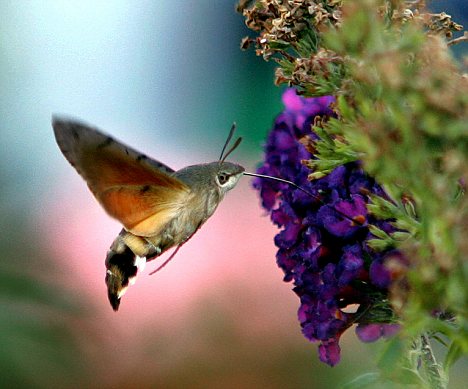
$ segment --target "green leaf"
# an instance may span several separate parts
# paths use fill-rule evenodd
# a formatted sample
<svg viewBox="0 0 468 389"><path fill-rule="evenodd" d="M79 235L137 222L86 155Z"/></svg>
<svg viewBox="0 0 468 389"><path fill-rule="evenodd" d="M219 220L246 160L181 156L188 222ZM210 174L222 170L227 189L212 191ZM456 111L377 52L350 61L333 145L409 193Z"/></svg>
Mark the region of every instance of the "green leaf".
<svg viewBox="0 0 468 389"><path fill-rule="evenodd" d="M371 239L367 241L367 245L372 249L376 251L383 251L393 246L393 244L387 240L379 239Z"/></svg>
<svg viewBox="0 0 468 389"><path fill-rule="evenodd" d="M407 232L397 231L398 232L391 233L391 236L394 240L399 241L404 241L408 239L408 238L412 235Z"/></svg>
<svg viewBox="0 0 468 389"><path fill-rule="evenodd" d="M342 386L342 389L358 389L368 387L371 385L375 385L377 383L381 380L381 376L380 373L373 372L375 373L367 373L360 376L347 383ZM376 386L371 386L374 387Z"/></svg>
<svg viewBox="0 0 468 389"><path fill-rule="evenodd" d="M381 229L373 225L369 225L369 232L373 234L375 236L381 239L391 239L390 235Z"/></svg>
<svg viewBox="0 0 468 389"><path fill-rule="evenodd" d="M407 385L411 385L413 384L420 385L424 382L419 374L413 367L413 363L410 363L411 357L410 358L411 353L409 343L398 338L393 338L387 342L386 346L378 362L378 366L382 371L382 375L386 378L392 381Z"/></svg>
<svg viewBox="0 0 468 389"><path fill-rule="evenodd" d="M399 338L395 338L388 341L385 346L384 350L378 362L378 367L385 371L392 371L400 362L405 356L406 348L403 341L402 342Z"/></svg>
<svg viewBox="0 0 468 389"><path fill-rule="evenodd" d="M274 49L282 49L282 50L286 49L290 47L290 43L284 41L278 40L274 40L276 41L271 41L268 43L271 48Z"/></svg>
<svg viewBox="0 0 468 389"><path fill-rule="evenodd" d="M447 373L454 364L463 356L463 352L461 347L460 346L457 342L452 342L446 355L443 364L444 371Z"/></svg>
<svg viewBox="0 0 468 389"><path fill-rule="evenodd" d="M313 130L319 138L312 143L315 150L314 155L314 159L307 160L307 166L309 166L313 172L310 176L313 179L320 178L329 174L336 168L350 162L358 160L359 156L350 145L337 137L331 135L328 131L327 124L323 128L319 126L314 126Z"/></svg>

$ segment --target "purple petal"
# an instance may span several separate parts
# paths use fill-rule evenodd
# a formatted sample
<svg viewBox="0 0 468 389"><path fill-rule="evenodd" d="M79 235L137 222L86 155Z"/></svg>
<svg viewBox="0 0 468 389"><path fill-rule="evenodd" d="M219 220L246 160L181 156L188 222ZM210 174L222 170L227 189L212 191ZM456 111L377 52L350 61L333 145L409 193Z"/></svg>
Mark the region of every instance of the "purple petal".
<svg viewBox="0 0 468 389"><path fill-rule="evenodd" d="M356 328L356 333L359 339L363 342L367 343L376 341L382 337L388 338L394 336L400 329L400 325L396 324L375 323L373 324L359 324Z"/></svg>
<svg viewBox="0 0 468 389"><path fill-rule="evenodd" d="M379 339L382 335L382 333L381 324L359 324L356 328L356 333L359 339L363 342L370 343L368 342L373 342Z"/></svg>
<svg viewBox="0 0 468 389"><path fill-rule="evenodd" d="M340 287L344 286L348 284L357 277L364 265L364 261L362 258L362 254L361 249L359 245L354 245L352 246L345 246L344 251L345 252L339 262L338 270L340 274L339 279L339 285Z"/></svg>
<svg viewBox="0 0 468 389"><path fill-rule="evenodd" d="M290 248L297 243L298 235L303 225L292 223L288 223L285 227L275 238L275 243L277 247L282 248Z"/></svg>
<svg viewBox="0 0 468 389"><path fill-rule="evenodd" d="M323 226L328 232L337 237L345 238L350 236L360 228L357 226L350 220L342 215L338 213L334 207L329 205L325 205L320 208L317 215Z"/></svg>
<svg viewBox="0 0 468 389"><path fill-rule="evenodd" d="M397 324L383 324L383 331L382 331L384 339L385 338L389 338L395 336L401 329L401 325Z"/></svg>
<svg viewBox="0 0 468 389"><path fill-rule="evenodd" d="M292 223L299 221L294 211L290 206L288 203L284 203L281 207L272 211L271 212L271 219L273 223L280 227Z"/></svg>
<svg viewBox="0 0 468 389"><path fill-rule="evenodd" d="M363 198L359 195L352 195L351 200L347 201L341 201L335 205L336 209L349 217L354 218L361 216L365 217L367 214L367 210L366 203Z"/></svg>
<svg viewBox="0 0 468 389"><path fill-rule="evenodd" d="M276 133L273 142L274 140L274 145L277 150L282 151L292 149L297 147L297 142L292 136L289 132L283 131L281 131Z"/></svg>
<svg viewBox="0 0 468 389"><path fill-rule="evenodd" d="M326 342L322 342L319 347L319 357L322 362L326 363L331 366L335 366L340 360L340 347L337 340L333 339Z"/></svg>
<svg viewBox="0 0 468 389"><path fill-rule="evenodd" d="M390 285L391 281L391 275L389 271L385 266L382 260L378 260L371 263L369 272L371 281L372 283L380 288L386 288Z"/></svg>
<svg viewBox="0 0 468 389"><path fill-rule="evenodd" d="M296 94L296 90L292 88L287 88L283 94L282 98L283 104L284 104L287 111L297 112L301 111L304 105L302 98Z"/></svg>

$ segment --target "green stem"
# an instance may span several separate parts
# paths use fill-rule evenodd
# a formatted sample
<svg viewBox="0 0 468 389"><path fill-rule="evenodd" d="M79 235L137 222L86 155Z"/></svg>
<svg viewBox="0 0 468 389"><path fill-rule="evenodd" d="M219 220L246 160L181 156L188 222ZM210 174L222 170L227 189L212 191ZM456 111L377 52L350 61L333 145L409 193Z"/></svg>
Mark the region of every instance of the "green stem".
<svg viewBox="0 0 468 389"><path fill-rule="evenodd" d="M431 347L428 335L424 333L421 337L421 360L424 371L431 389L446 389L448 384L448 378L444 373L441 367L437 362Z"/></svg>

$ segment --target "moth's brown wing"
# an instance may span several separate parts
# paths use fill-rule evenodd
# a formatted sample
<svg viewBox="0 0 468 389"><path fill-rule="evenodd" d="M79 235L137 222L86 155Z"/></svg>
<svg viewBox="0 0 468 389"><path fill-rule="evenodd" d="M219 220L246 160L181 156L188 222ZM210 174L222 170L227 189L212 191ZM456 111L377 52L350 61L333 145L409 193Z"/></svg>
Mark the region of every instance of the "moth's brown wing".
<svg viewBox="0 0 468 389"><path fill-rule="evenodd" d="M62 152L69 162L86 181L91 191L109 215L120 221L128 231L140 236L155 236L165 224L174 216L183 205L189 193L189 187L179 180L171 175L174 171L162 163L155 161L93 128L87 126L78 122L53 118L53 126L56 139Z"/></svg>

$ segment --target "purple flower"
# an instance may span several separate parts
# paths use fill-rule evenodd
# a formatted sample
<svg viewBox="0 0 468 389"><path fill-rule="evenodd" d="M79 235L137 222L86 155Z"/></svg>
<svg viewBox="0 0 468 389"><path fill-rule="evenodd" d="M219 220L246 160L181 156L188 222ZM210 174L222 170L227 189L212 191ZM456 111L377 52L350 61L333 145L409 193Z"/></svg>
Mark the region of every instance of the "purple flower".
<svg viewBox="0 0 468 389"><path fill-rule="evenodd" d="M356 328L356 333L359 339L363 342L373 342L377 340L382 337L389 338L396 334L400 330L400 325L396 324L381 324L375 323L377 324L359 324Z"/></svg>
<svg viewBox="0 0 468 389"><path fill-rule="evenodd" d="M319 359L332 366L340 361L339 339L342 333L354 323L365 323L358 326L358 337L365 342L385 336L394 328L383 324L393 320L391 309L380 311L378 323L373 325L371 313L375 299L386 295L393 278L392 272L385 266L389 253L373 251L366 243L368 239L375 238L369 233L368 225L373 224L387 232L392 232L393 228L388 222L374 219L366 210L370 194L386 196L382 188L361 169L359 161L338 167L328 175L312 182L308 180L309 170L301 161L313 158L300 140L307 136L317 140L311 128L316 116L330 116L335 115L329 105L336 99L330 96L315 98L299 97L293 89L288 89L283 93L284 110L276 119L265 146L265 160L256 172L290 180L312 194L311 196L287 184L259 178L254 180L254 186L260 193L263 207L270 212L272 222L281 229L274 239L278 249L277 264L285 273L284 281L293 283L295 292L300 299L298 317L304 336L311 341L319 341ZM360 307L354 312L347 312L349 306ZM396 251L392 251L392 258L398 255Z"/></svg>
<svg viewBox="0 0 468 389"><path fill-rule="evenodd" d="M320 208L317 214L324 228L331 234L338 237L346 237L348 238L354 235L357 231L362 230L364 222L366 221L367 210L365 200L359 195L351 195L350 200L345 200L341 199L329 205L325 205Z"/></svg>

